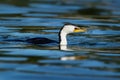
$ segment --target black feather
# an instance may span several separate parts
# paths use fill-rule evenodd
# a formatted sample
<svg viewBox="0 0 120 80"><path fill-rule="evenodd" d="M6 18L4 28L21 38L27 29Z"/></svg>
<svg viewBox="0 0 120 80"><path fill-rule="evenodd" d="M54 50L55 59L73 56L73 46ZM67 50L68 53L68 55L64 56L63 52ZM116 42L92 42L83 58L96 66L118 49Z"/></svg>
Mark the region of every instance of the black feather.
<svg viewBox="0 0 120 80"><path fill-rule="evenodd" d="M26 42L34 44L42 44L55 43L59 43L57 41L46 38L40 37L36 37L38 38L31 38L26 40Z"/></svg>

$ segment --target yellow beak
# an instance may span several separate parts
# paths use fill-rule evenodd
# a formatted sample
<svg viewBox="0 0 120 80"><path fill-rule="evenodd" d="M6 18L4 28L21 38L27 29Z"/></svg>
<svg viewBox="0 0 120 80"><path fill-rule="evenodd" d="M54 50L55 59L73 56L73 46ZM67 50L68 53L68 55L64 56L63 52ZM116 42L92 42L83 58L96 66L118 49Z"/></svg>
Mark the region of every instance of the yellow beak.
<svg viewBox="0 0 120 80"><path fill-rule="evenodd" d="M76 27L74 30L74 32L86 32L88 30L86 28L82 28Z"/></svg>

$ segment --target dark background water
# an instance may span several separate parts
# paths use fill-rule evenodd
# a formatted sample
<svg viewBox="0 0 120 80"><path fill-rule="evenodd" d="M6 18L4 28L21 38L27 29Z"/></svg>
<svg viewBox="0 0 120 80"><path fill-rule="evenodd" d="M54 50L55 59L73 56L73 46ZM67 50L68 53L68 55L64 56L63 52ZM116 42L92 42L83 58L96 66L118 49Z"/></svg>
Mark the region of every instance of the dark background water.
<svg viewBox="0 0 120 80"><path fill-rule="evenodd" d="M67 80L65 79L74 80L120 80L120 35L119 37L120 31L120 0L0 0L0 80L57 80L55 79L62 80ZM60 50L58 44L35 45L24 42L6 41L4 40L13 39L24 39L36 37L46 37L58 41L58 35L59 29L63 26L65 22L68 22L82 26L84 26L89 30L84 33L80 33L70 34L68 37L68 44L66 50Z"/></svg>

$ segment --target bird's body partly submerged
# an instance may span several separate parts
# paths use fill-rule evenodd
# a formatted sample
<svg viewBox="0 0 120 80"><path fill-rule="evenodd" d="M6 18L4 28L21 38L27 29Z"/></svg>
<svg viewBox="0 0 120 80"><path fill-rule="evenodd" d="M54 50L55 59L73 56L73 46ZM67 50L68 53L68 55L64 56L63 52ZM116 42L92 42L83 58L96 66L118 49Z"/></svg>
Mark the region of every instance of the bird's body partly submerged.
<svg viewBox="0 0 120 80"><path fill-rule="evenodd" d="M42 37L37 37L35 38L31 38L26 40L26 42L34 44L44 44L55 43L59 43L57 41L46 38Z"/></svg>
<svg viewBox="0 0 120 80"><path fill-rule="evenodd" d="M29 43L34 44L44 44L55 43L59 43L59 45L67 45L67 36L69 33L80 32L85 32L86 30L86 28L81 27L77 27L79 26L72 24L68 23L64 25L61 29L59 33L59 42L57 42L57 41L46 38L42 37L31 38L24 40L16 39L6 40L9 41L20 41Z"/></svg>

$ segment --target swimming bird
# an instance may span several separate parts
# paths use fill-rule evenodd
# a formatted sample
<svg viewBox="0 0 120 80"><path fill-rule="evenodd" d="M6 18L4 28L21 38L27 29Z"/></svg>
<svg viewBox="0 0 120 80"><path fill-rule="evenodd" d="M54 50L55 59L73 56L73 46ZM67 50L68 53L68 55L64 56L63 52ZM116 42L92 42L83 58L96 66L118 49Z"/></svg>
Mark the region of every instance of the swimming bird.
<svg viewBox="0 0 120 80"><path fill-rule="evenodd" d="M46 38L42 37L30 38L25 40L21 40L17 39L7 40L8 41L14 41L27 42L33 44L42 44L55 43L59 43L59 45L67 45L67 36L69 33L80 32L85 32L86 30L86 28L82 27L78 27L77 25L69 23L68 23L64 24L64 25L60 30L58 35L59 37L59 42L57 42L57 41Z"/></svg>
<svg viewBox="0 0 120 80"><path fill-rule="evenodd" d="M67 36L69 33L80 32L85 32L86 30L86 28L82 27L78 27L77 25L69 23L68 23L64 24L64 25L60 30L58 35L59 37L59 45L67 45ZM33 38L25 40L30 43L37 44L44 44L53 43L57 43L57 41L51 40L52 39L37 37L39 38Z"/></svg>

